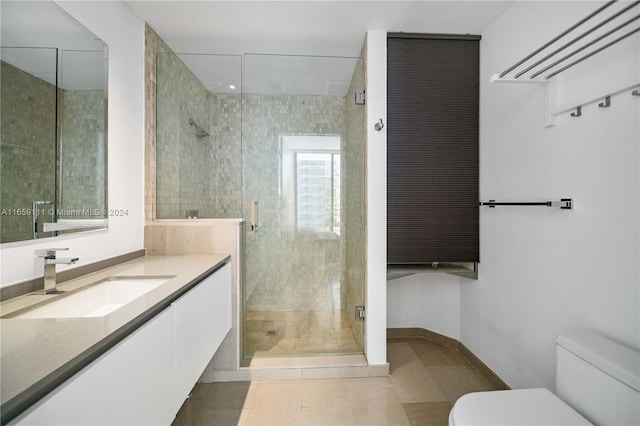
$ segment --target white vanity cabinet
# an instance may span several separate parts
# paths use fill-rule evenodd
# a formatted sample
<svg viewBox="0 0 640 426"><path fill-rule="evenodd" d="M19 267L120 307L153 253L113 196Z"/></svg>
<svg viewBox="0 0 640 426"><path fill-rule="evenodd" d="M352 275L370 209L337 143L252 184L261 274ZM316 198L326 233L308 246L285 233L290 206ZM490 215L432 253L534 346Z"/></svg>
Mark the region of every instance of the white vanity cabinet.
<svg viewBox="0 0 640 426"><path fill-rule="evenodd" d="M172 422L179 409L229 330L231 322L231 266L229 262L177 299L169 306L13 420L8 424L45 425L167 425Z"/></svg>
<svg viewBox="0 0 640 426"><path fill-rule="evenodd" d="M211 275L172 304L175 310L176 352L176 367L175 404L177 412L187 397L231 327L231 265L227 264Z"/></svg>
<svg viewBox="0 0 640 426"><path fill-rule="evenodd" d="M173 307L169 307L148 322L46 396L10 424L39 425L151 425L169 424L175 415L171 389L175 381L174 368L175 363L174 340L174 322Z"/></svg>

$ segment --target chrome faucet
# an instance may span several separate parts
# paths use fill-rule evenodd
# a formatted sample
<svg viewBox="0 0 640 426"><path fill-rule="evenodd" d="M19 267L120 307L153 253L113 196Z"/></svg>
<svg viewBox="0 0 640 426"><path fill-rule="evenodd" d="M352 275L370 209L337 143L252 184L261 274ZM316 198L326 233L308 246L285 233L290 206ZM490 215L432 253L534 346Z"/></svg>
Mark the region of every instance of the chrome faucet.
<svg viewBox="0 0 640 426"><path fill-rule="evenodd" d="M36 250L35 255L40 258L44 258L44 288L43 290L44 294L54 294L60 293L62 292L56 289L56 264L75 264L80 258L56 258L56 251L65 251L69 248L53 248L51 249Z"/></svg>

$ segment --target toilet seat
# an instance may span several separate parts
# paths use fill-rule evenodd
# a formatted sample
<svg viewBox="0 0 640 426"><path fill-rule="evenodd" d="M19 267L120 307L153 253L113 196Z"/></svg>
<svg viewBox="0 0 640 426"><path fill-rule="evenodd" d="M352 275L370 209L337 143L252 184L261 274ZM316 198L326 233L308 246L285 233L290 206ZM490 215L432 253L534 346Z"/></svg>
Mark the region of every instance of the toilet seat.
<svg viewBox="0 0 640 426"><path fill-rule="evenodd" d="M458 399L449 413L449 426L478 425L574 425L593 425L581 415L548 390L543 388L532 389L501 391L479 392L467 394Z"/></svg>

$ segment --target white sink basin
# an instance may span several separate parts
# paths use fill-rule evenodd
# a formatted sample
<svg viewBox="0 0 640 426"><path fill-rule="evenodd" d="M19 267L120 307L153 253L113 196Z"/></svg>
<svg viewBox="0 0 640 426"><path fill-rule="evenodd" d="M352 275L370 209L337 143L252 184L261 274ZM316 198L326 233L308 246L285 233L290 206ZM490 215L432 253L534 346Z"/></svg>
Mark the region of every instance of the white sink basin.
<svg viewBox="0 0 640 426"><path fill-rule="evenodd" d="M96 317L104 316L151 291L169 280L173 276L141 276L139 277L110 277L69 293L63 294L41 304L28 308L16 314L11 314L6 317L23 319L32 318L63 318Z"/></svg>

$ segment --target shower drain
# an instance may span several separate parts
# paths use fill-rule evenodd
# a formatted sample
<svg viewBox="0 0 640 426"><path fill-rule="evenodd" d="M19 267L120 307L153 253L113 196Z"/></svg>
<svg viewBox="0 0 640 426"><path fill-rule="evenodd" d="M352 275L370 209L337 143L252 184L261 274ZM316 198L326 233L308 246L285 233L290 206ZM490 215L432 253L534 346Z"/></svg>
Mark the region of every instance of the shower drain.
<svg viewBox="0 0 640 426"><path fill-rule="evenodd" d="M272 329L271 330L267 330L265 334L265 336L275 336L277 335L277 331Z"/></svg>

